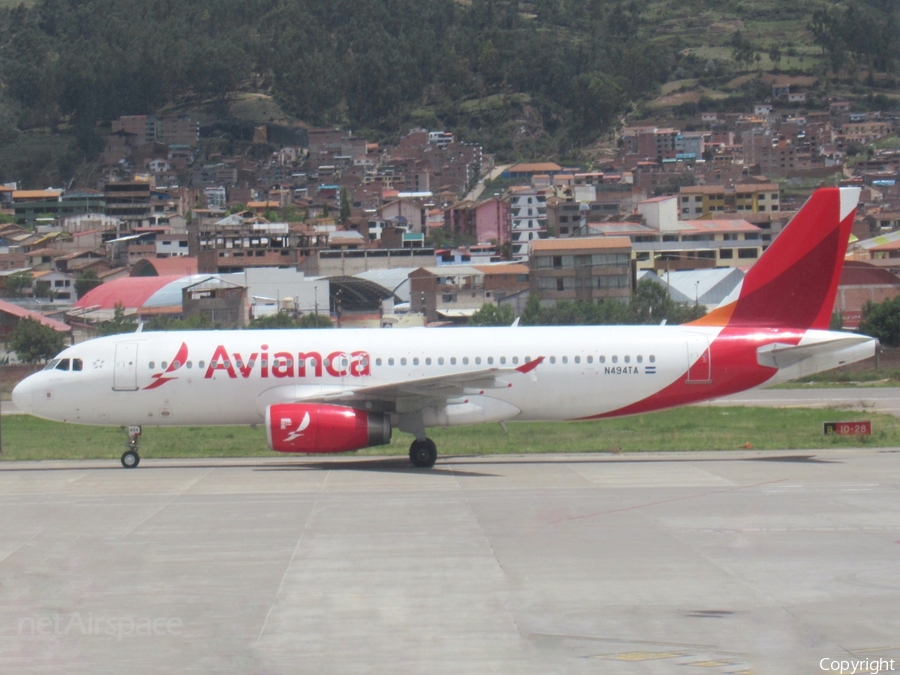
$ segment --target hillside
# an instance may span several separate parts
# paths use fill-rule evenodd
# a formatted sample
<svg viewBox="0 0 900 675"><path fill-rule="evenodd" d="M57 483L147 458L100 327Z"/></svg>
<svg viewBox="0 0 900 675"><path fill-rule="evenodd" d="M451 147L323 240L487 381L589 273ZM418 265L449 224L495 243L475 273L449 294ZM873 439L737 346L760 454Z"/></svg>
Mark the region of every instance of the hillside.
<svg viewBox="0 0 900 675"><path fill-rule="evenodd" d="M609 1L605 0L334 0L200 0L191 4L163 0L41 0L30 5L0 4L0 182L18 179L33 185L66 182L98 151L104 125L120 115L179 109L209 121L255 119L313 126L336 125L352 128L375 140L389 140L413 125L448 129L507 160L570 155L606 134L624 114L662 117L692 106L737 109L766 95L772 77L810 77L814 98L840 93L885 108L897 102L898 8L893 0L801 0L792 4L768 0Z"/></svg>

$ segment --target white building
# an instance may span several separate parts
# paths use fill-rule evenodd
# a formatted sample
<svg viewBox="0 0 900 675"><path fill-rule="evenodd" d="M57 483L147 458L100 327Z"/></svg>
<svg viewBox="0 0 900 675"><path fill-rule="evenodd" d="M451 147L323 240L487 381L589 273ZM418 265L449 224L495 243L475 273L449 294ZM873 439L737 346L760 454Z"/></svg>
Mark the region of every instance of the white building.
<svg viewBox="0 0 900 675"><path fill-rule="evenodd" d="M682 227L678 220L678 202L675 196L663 196L642 201L638 205L638 210L649 228L660 231L676 231Z"/></svg>
<svg viewBox="0 0 900 675"><path fill-rule="evenodd" d="M511 187L507 196L510 206L512 258L518 260L528 260L530 241L547 237L547 221L546 194L544 190L532 187Z"/></svg>

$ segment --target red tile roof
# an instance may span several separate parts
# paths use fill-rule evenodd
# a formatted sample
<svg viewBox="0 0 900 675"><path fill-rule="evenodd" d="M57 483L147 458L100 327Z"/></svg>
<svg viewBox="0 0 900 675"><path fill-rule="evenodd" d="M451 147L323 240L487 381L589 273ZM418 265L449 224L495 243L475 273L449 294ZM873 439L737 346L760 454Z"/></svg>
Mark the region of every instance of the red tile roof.
<svg viewBox="0 0 900 675"><path fill-rule="evenodd" d="M184 275L174 276L126 277L107 282L93 289L77 301L74 306L78 308L98 307L104 309L114 309L117 304L121 304L124 308L138 308L143 306L152 295L168 284L180 279Z"/></svg>
<svg viewBox="0 0 900 675"><path fill-rule="evenodd" d="M42 324L51 328L59 332L68 332L72 329L66 324L42 315L38 313L26 310L12 303L0 300L0 312L12 315L21 318L30 318L38 321Z"/></svg>

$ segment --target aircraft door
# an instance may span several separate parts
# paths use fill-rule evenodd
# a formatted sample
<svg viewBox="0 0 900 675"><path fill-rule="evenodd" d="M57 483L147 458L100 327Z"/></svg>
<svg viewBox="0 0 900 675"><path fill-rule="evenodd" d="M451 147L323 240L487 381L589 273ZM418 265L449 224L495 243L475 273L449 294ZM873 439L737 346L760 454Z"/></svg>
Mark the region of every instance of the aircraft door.
<svg viewBox="0 0 900 675"><path fill-rule="evenodd" d="M687 384L708 384L712 382L711 373L711 359L709 349L709 341L707 335L688 335L687 340L688 370Z"/></svg>
<svg viewBox="0 0 900 675"><path fill-rule="evenodd" d="M137 382L137 353L138 343L134 342L123 342L116 345L114 369L114 381L113 390L118 391L134 391L138 389Z"/></svg>

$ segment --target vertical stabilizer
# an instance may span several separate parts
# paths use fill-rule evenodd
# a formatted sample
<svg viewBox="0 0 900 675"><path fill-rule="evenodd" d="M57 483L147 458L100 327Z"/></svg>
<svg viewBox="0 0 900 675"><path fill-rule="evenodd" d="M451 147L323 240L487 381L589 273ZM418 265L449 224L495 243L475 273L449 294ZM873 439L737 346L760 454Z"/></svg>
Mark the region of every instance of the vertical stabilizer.
<svg viewBox="0 0 900 675"><path fill-rule="evenodd" d="M689 325L817 329L828 329L860 191L857 187L818 189L810 198L750 270L731 299L705 316Z"/></svg>

